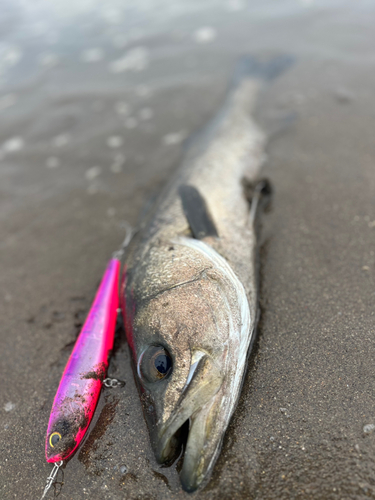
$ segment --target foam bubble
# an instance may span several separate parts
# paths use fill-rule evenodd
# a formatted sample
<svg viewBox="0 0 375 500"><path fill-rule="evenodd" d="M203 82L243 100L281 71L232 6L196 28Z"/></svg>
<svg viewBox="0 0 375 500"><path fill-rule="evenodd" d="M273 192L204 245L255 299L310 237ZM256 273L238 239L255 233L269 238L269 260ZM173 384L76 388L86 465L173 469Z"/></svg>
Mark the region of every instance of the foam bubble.
<svg viewBox="0 0 375 500"><path fill-rule="evenodd" d="M12 402L8 401L10 402L7 402L4 406L4 410L7 412L9 412L15 409L16 405Z"/></svg>
<svg viewBox="0 0 375 500"><path fill-rule="evenodd" d="M119 136L112 136L107 138L107 143L108 147L113 148L117 148L122 146L123 144L123 138Z"/></svg>
<svg viewBox="0 0 375 500"><path fill-rule="evenodd" d="M100 166L96 166L92 167L87 170L86 169L85 175L86 179L90 181L94 180L97 177L102 173L102 170Z"/></svg>
<svg viewBox="0 0 375 500"><path fill-rule="evenodd" d="M120 115L128 115L130 112L130 107L128 103L124 101L119 101L115 103L115 108L116 112Z"/></svg>
<svg viewBox="0 0 375 500"><path fill-rule="evenodd" d="M144 47L140 46L132 49L127 52L123 57L111 62L109 65L109 70L114 74L121 73L127 71L139 72L144 70L148 67L149 63L149 51Z"/></svg>
<svg viewBox="0 0 375 500"><path fill-rule="evenodd" d="M182 142L186 136L186 132L184 131L178 131L180 132L175 132L167 134L163 137L163 141L165 145L174 145L178 144Z"/></svg>
<svg viewBox="0 0 375 500"><path fill-rule="evenodd" d="M24 147L24 141L22 137L13 137L4 142L2 146L2 150L7 153L11 153L19 151L23 149Z"/></svg>
<svg viewBox="0 0 375 500"><path fill-rule="evenodd" d="M202 27L195 31L193 35L194 40L198 43L207 43L211 42L216 38L217 34L216 30L212 27L207 26L203 27Z"/></svg>
<svg viewBox="0 0 375 500"><path fill-rule="evenodd" d="M227 5L226 3L227 10L234 12L237 12L245 9L245 4L243 0L228 0Z"/></svg>
<svg viewBox="0 0 375 500"><path fill-rule="evenodd" d="M61 147L69 143L70 141L70 136L67 134L62 134L58 135L53 138L53 144L58 147Z"/></svg>

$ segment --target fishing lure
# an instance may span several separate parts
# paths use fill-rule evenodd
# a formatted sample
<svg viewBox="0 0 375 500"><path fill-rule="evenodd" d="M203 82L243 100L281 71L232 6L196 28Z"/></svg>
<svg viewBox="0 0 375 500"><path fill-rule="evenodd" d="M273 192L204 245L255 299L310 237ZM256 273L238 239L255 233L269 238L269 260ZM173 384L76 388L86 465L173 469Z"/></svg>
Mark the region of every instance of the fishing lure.
<svg viewBox="0 0 375 500"><path fill-rule="evenodd" d="M121 257L131 238L131 231L127 231L127 235L121 249L113 255L108 264L95 298L85 322L63 373L53 404L48 425L45 447L46 461L55 464L45 486L42 500L53 483L64 460L70 457L82 441L93 416L103 383L105 381L109 354L113 346L119 299L118 287ZM114 387L113 378L107 386Z"/></svg>

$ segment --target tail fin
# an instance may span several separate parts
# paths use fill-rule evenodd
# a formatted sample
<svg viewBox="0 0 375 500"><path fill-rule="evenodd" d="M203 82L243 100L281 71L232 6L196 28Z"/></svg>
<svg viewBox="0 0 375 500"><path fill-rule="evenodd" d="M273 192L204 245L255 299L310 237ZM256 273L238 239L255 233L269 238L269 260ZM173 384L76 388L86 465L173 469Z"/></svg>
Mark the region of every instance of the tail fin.
<svg viewBox="0 0 375 500"><path fill-rule="evenodd" d="M295 59L292 55L283 54L283 55L276 56L267 61L263 61L256 57L251 55L242 56L238 62L235 70L233 82L236 87L243 78L258 78L267 81L271 81L275 79L290 67L294 63Z"/></svg>

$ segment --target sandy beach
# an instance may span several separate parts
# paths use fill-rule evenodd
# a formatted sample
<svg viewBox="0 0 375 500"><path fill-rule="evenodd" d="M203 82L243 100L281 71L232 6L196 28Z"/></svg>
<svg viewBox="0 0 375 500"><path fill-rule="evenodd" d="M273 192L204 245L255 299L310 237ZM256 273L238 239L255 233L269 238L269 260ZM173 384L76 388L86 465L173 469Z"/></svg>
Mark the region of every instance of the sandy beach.
<svg viewBox="0 0 375 500"><path fill-rule="evenodd" d="M255 117L269 137L263 174L272 182L274 193L271 205L260 221L260 298L262 314L239 404L225 437L222 452L208 486L190 496L179 488L178 463L165 469L156 463L151 449L123 331L119 328L108 374L126 382L125 388L105 389L84 443L65 466L60 500L187 499L375 499L374 284L375 192L374 24L375 6L371 1L302 0L258 1L116 1L40 2L34 5L3 0L0 21L0 372L0 499L39 499L51 467L44 458L44 442L51 405L65 365L91 303L109 257L123 240L126 221L134 226L184 156L184 140L201 129L222 105L237 59L247 53L264 59L279 54L293 55L295 63L281 76L261 91Z"/></svg>

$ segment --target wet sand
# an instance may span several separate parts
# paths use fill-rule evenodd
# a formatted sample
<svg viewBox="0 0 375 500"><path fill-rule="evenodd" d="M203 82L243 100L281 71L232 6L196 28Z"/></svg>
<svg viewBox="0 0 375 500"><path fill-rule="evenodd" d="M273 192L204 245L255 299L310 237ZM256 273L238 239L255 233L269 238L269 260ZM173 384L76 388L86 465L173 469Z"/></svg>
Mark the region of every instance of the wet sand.
<svg viewBox="0 0 375 500"><path fill-rule="evenodd" d="M281 52L294 55L296 64L261 93L256 118L270 136L264 173L275 187L271 208L261 219L260 261L262 317L239 404L225 437L223 449L208 486L192 496L181 492L176 467L162 468L154 461L123 334L119 331L108 374L126 381L125 389L104 390L86 441L66 466L60 499L175 499L179 498L338 499L375 497L375 430L374 387L374 253L375 219L374 5L370 2L269 1L263 2L155 2L101 3L77 1L70 3L39 3L37 9L5 0L0 25L0 235L1 388L0 393L0 499L39 498L51 468L44 460L44 440L52 401L71 348L87 313L109 256L122 240L124 219L133 225L178 164L183 154L183 139L198 131L220 107L237 58L246 52L266 58Z"/></svg>

